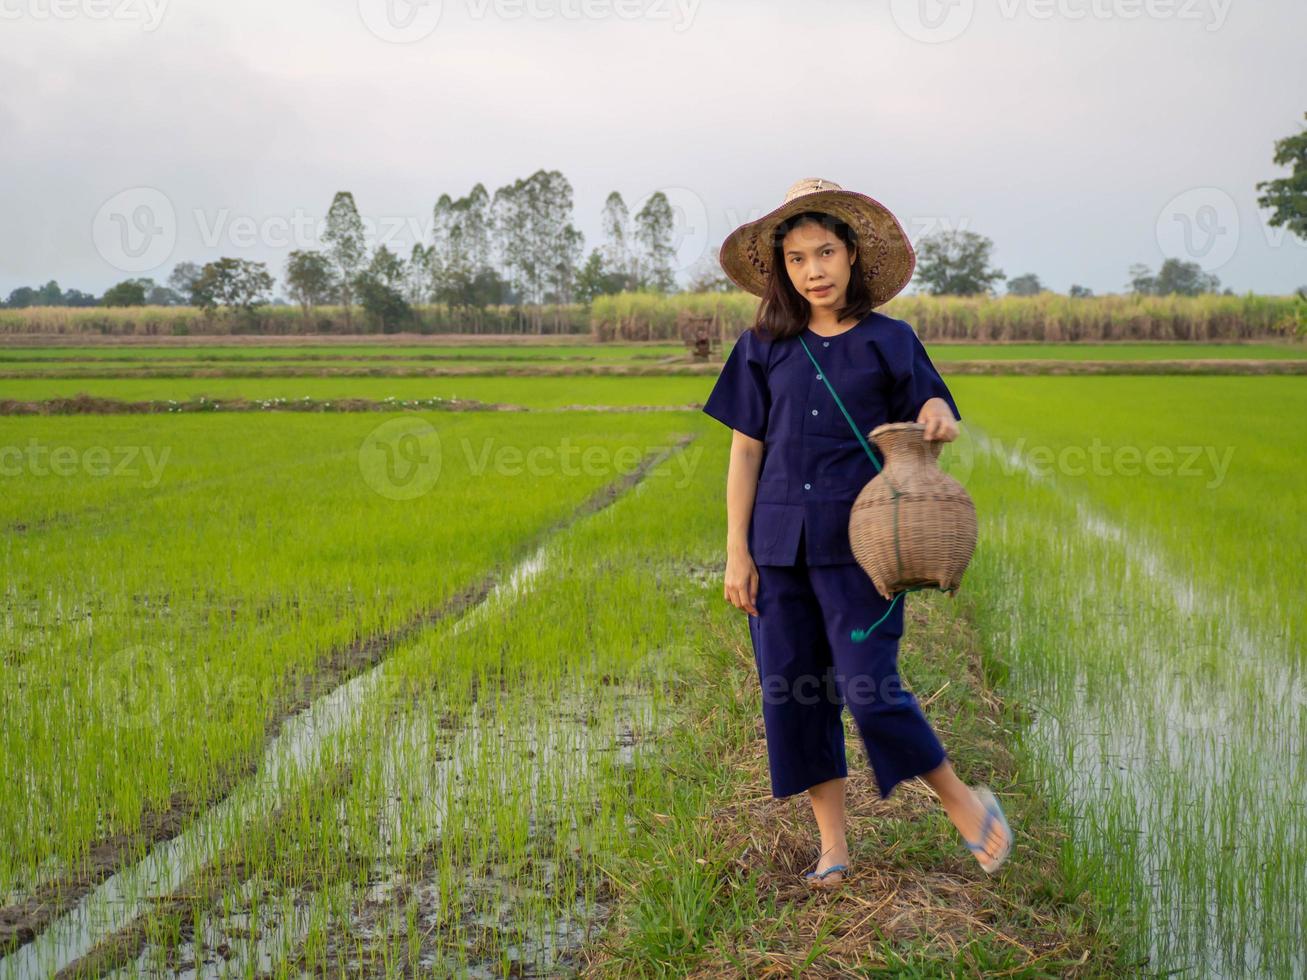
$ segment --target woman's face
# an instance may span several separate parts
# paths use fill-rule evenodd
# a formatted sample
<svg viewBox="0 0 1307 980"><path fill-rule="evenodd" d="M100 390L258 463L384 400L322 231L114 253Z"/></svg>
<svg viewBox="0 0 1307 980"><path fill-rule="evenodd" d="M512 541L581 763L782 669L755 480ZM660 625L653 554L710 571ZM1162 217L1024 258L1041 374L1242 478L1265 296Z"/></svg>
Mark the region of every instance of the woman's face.
<svg viewBox="0 0 1307 980"><path fill-rule="evenodd" d="M782 256L792 284L798 293L815 308L825 307L834 310L843 308L851 272L851 266L856 256L833 231L814 221L805 221L790 230L782 240Z"/></svg>

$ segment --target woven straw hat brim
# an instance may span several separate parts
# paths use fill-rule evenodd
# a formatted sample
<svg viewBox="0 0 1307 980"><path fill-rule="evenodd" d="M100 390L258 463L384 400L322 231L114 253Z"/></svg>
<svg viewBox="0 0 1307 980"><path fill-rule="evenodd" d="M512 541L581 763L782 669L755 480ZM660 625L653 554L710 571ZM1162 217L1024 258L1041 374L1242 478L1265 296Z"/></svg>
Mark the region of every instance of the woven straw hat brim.
<svg viewBox="0 0 1307 980"><path fill-rule="evenodd" d="M741 225L729 234L721 247L719 261L724 273L739 287L755 295L763 295L772 264L772 236L777 225L796 213L812 210L830 214L846 222L856 232L864 276L875 307L885 303L904 289L912 279L916 262L915 250L897 218L881 203L862 193L837 189L818 190L800 194L761 218Z"/></svg>

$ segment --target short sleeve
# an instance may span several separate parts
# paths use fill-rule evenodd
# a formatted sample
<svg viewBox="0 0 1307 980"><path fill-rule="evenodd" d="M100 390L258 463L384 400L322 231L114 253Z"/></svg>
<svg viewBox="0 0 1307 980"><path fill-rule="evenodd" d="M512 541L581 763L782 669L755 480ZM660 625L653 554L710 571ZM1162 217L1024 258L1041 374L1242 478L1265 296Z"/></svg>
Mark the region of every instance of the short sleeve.
<svg viewBox="0 0 1307 980"><path fill-rule="evenodd" d="M728 426L760 441L765 438L770 401L766 369L765 354L752 329L747 329L736 341L702 409L704 413Z"/></svg>
<svg viewBox="0 0 1307 980"><path fill-rule="evenodd" d="M962 417L950 391L933 364L920 340L910 325L901 321L902 331L890 362L894 383L891 398L892 421L915 422L924 403L933 397L940 397L948 403L954 415L960 421Z"/></svg>

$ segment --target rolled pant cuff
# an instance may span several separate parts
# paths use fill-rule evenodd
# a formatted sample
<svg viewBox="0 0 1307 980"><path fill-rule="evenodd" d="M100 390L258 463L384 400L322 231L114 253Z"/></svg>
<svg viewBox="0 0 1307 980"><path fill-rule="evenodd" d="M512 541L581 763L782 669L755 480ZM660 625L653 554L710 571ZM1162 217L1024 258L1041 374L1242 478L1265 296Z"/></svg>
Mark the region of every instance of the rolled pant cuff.
<svg viewBox="0 0 1307 980"><path fill-rule="evenodd" d="M910 779L919 777L935 769L949 758L947 751L941 751L938 758L932 763L911 772L882 780L880 773L873 769L877 784L879 797L883 801L888 800L894 789L900 783Z"/></svg>
<svg viewBox="0 0 1307 980"><path fill-rule="evenodd" d="M806 784L791 786L795 784L773 785L772 792L773 797L777 799L783 799L806 791L817 785L833 779L848 777L847 766L831 771L828 775L812 778Z"/></svg>

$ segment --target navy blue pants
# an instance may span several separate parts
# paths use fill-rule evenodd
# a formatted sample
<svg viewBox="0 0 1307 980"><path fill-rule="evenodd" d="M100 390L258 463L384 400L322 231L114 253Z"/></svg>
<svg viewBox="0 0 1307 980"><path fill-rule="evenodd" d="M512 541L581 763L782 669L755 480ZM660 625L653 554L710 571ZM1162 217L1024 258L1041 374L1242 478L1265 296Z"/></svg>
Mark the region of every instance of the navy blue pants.
<svg viewBox="0 0 1307 980"><path fill-rule="evenodd" d="M761 687L772 795L779 798L802 792L819 783L847 775L842 709L847 705L858 726L882 799L887 799L897 783L933 770L948 756L925 717L915 696L900 684L897 661L906 595L900 598L893 612L862 642L853 642L850 631L869 627L883 615L890 603L878 594L869 576L856 564L806 565L801 539L796 566L758 565L757 616L748 616Z"/></svg>

